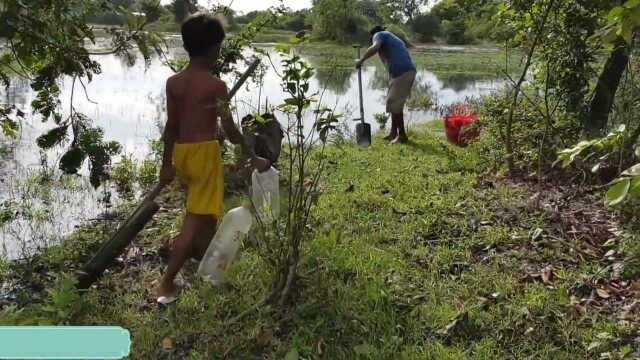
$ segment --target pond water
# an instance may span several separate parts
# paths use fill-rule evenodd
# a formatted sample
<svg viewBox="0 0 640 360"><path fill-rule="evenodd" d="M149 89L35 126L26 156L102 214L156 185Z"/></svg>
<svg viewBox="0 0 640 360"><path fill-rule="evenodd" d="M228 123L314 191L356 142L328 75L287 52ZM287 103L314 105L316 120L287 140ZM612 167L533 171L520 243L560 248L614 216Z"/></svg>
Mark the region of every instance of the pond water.
<svg viewBox="0 0 640 360"><path fill-rule="evenodd" d="M30 113L30 104L35 95L26 80L15 79L10 88L0 90L0 102L15 104L27 114L17 140L0 139L0 215L5 214L0 221L0 256L15 258L25 256L39 247L59 240L81 222L95 218L107 209L98 202L103 192L94 190L81 178L56 179L54 189L43 185L53 172L42 168L55 169L61 152L56 150L43 155L35 144L35 138L51 126ZM165 116L164 82L173 72L158 59L154 59L146 67L142 60L131 66L117 56L103 56L99 58L103 73L86 86L86 96L77 83L73 100L76 110L87 115L105 130L105 139L121 142L125 153L140 160L150 154L149 141L158 138ZM503 84L501 80L466 74L443 75L419 68L416 84L418 98L427 98L430 104L447 105L482 95L497 89ZM310 63L318 68L311 85L322 94L322 102L345 116L344 129L352 129L356 124L349 120L358 116L358 79L354 68L322 66L319 60L309 58ZM240 91L234 100L238 117L264 109L264 104L278 105L286 98L280 87L278 56L272 48L264 47L274 61L266 69L260 86L251 82ZM373 63L363 69L365 119L376 128L374 114L384 112L387 78L383 68ZM421 101L415 101L414 108L406 113L409 123L432 120L435 114L432 109L425 109ZM61 107L68 110L71 100L72 82L66 79L62 84ZM306 120L306 127L314 123L311 113Z"/></svg>

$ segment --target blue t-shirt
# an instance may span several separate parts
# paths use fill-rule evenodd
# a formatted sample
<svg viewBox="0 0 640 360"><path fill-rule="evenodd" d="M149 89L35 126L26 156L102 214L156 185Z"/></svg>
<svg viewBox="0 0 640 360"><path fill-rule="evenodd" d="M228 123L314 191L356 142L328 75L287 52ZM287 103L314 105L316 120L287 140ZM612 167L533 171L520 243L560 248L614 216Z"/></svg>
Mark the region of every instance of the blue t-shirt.
<svg viewBox="0 0 640 360"><path fill-rule="evenodd" d="M411 58L408 50L404 42L395 35L387 31L383 31L375 34L373 38L373 43L380 42L381 44L380 55L390 74L391 78L396 78L410 71L416 71L416 68Z"/></svg>

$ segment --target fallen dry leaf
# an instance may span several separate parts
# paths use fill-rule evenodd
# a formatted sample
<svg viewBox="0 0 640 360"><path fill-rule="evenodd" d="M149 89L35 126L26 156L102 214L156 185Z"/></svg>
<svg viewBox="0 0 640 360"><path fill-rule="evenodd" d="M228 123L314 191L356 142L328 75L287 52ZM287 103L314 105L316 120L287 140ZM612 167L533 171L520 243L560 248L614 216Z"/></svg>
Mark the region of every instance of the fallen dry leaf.
<svg viewBox="0 0 640 360"><path fill-rule="evenodd" d="M611 297L611 296L607 290L600 288L598 288L597 287L596 292L600 298L607 299Z"/></svg>
<svg viewBox="0 0 640 360"><path fill-rule="evenodd" d="M439 330L437 333L443 336L449 336L461 331L467 326L469 319L469 315L467 311L463 311L451 322L444 328Z"/></svg>
<svg viewBox="0 0 640 360"><path fill-rule="evenodd" d="M162 341L162 348L167 351L173 349L173 343L171 339L169 338L164 338Z"/></svg>
<svg viewBox="0 0 640 360"><path fill-rule="evenodd" d="M538 281L548 285L552 284L552 282L554 278L554 270L552 266L547 266L539 272L531 273L527 274L524 278L524 280L535 281L533 282Z"/></svg>
<svg viewBox="0 0 640 360"><path fill-rule="evenodd" d="M265 328L261 329L256 338L257 344L263 347L264 347L268 345L272 342L274 335L273 330L271 329L263 329Z"/></svg>
<svg viewBox="0 0 640 360"><path fill-rule="evenodd" d="M322 338L321 337L317 344L317 347L316 345L318 355L322 356L324 352L324 339Z"/></svg>
<svg viewBox="0 0 640 360"><path fill-rule="evenodd" d="M624 306L622 312L619 316L620 319L630 321L634 321L638 320L638 316L640 312L640 303L636 300L631 304Z"/></svg>
<svg viewBox="0 0 640 360"><path fill-rule="evenodd" d="M553 279L553 268L550 266L543 269L543 271L541 273L542 282L546 284L551 284L551 283Z"/></svg>

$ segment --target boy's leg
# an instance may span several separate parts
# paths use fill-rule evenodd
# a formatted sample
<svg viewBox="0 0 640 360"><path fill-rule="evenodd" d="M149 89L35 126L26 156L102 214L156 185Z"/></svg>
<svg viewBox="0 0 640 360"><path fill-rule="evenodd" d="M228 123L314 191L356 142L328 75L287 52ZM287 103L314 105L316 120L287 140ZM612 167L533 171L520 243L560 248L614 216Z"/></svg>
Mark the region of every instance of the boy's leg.
<svg viewBox="0 0 640 360"><path fill-rule="evenodd" d="M217 230L217 218L213 216L207 215L202 218L202 227L200 233L196 234L193 244L191 254L190 253L191 258L201 261L208 248Z"/></svg>
<svg viewBox="0 0 640 360"><path fill-rule="evenodd" d="M207 224L210 222L211 216L198 215L187 213L184 222L182 230L180 234L176 239L173 245L167 269L162 279L158 289L158 296L164 296L168 297L176 295L177 291L174 281L178 273L193 251L193 244L196 237L201 231L206 229Z"/></svg>

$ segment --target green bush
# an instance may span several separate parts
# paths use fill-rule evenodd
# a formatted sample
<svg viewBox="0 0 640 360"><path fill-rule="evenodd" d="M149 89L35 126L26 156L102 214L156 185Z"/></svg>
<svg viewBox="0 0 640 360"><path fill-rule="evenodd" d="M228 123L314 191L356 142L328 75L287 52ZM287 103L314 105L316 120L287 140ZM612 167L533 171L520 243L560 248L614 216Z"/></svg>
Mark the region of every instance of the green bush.
<svg viewBox="0 0 640 360"><path fill-rule="evenodd" d="M483 156L485 161L495 168L500 167L506 157L503 140L509 108L512 98L506 91L482 98L475 106L480 116L476 126L480 126L482 134L478 142L472 145ZM513 129L512 133L515 163L520 168L529 170L537 167L540 151L540 143L545 133L545 121L536 108L528 101L522 99L516 107L514 115ZM576 118L559 107L553 119L553 132L546 137L545 145L542 150L543 164L548 167L555 162L557 149L563 148L563 144L571 144L580 137L580 127Z"/></svg>
<svg viewBox="0 0 640 360"><path fill-rule="evenodd" d="M460 18L461 19L451 20L452 21L447 20L443 21L442 25L447 44L458 45L463 45L471 43L473 40L469 35L466 23L464 19Z"/></svg>
<svg viewBox="0 0 640 360"><path fill-rule="evenodd" d="M427 13L416 16L410 24L411 30L418 36L418 40L422 42L434 42L436 37L440 36L441 32L441 24L440 19L436 16L430 13Z"/></svg>
<svg viewBox="0 0 640 360"><path fill-rule="evenodd" d="M131 155L124 155L121 159L113 168L110 175L115 184L118 194L126 199L132 199L135 194L135 190L134 186L137 179L137 164Z"/></svg>
<svg viewBox="0 0 640 360"><path fill-rule="evenodd" d="M368 31L371 26L369 19L364 16L359 14L357 10L357 2L353 0L318 0L315 5L308 21L312 24L314 36L319 39L336 41L342 43L367 43L371 40Z"/></svg>
<svg viewBox="0 0 640 360"><path fill-rule="evenodd" d="M138 173L138 182L142 190L148 190L158 182L159 166L159 162L151 159L146 159L141 163Z"/></svg>

